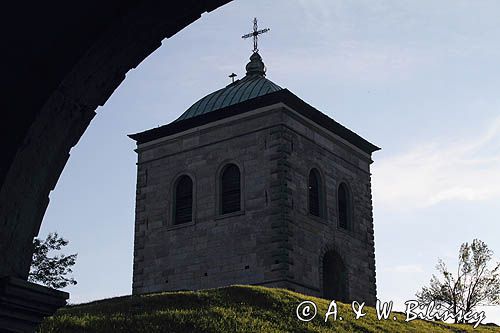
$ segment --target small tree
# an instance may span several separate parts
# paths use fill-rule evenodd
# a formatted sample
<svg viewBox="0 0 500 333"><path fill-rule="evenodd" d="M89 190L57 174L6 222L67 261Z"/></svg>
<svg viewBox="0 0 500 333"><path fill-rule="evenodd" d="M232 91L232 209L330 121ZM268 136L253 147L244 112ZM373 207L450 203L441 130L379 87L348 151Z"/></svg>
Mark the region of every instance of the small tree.
<svg viewBox="0 0 500 333"><path fill-rule="evenodd" d="M493 253L483 241L474 238L472 244L464 243L460 246L458 265L456 275L453 275L448 269L445 263L439 258L436 268L444 280L439 279L433 274L429 286L423 287L421 291L416 294L417 298L420 302L427 303L433 301L438 305L446 307L455 317L455 323L464 322L463 317L457 314L464 314L473 310L476 306L483 305L496 305L500 304L500 263L492 265L490 263ZM493 269L489 268L493 265Z"/></svg>
<svg viewBox="0 0 500 333"><path fill-rule="evenodd" d="M60 289L68 286L77 284L76 280L72 277L67 278L66 275L73 272L71 268L75 263L77 254L66 255L62 254L53 256L49 256L49 252L54 250L59 251L62 247L67 245L68 241L58 236L58 233L49 233L44 241L37 238L33 239L34 250L31 267L29 272L28 281L42 284L55 289Z"/></svg>

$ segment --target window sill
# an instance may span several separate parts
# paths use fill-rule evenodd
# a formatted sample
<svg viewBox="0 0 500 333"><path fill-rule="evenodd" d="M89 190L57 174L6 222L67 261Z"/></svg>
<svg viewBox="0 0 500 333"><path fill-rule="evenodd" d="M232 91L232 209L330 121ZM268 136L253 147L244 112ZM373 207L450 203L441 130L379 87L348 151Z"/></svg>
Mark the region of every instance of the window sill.
<svg viewBox="0 0 500 333"><path fill-rule="evenodd" d="M185 227L189 227L195 225L195 221L190 221L192 222L188 222L174 225L167 226L166 229L167 231L172 230L180 229Z"/></svg>
<svg viewBox="0 0 500 333"><path fill-rule="evenodd" d="M321 217L311 214L308 211L307 216L307 217L315 221L323 224L328 225L328 221L327 218L323 217Z"/></svg>
<svg viewBox="0 0 500 333"><path fill-rule="evenodd" d="M355 234L353 230L344 228L339 226L338 224L336 227L336 230L348 235L354 237Z"/></svg>
<svg viewBox="0 0 500 333"><path fill-rule="evenodd" d="M217 215L215 218L215 220L225 219L226 218L238 216L246 214L245 213L244 209L239 211L233 212L220 215Z"/></svg>

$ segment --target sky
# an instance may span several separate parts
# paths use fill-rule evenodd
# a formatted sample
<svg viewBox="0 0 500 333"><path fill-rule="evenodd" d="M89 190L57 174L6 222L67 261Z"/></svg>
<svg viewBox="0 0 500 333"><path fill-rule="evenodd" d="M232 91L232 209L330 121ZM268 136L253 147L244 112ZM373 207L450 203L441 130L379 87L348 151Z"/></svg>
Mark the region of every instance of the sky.
<svg viewBox="0 0 500 333"><path fill-rule="evenodd" d="M388 1L384 0L302 0L249 1L237 0L203 16L168 40L131 72L98 113L74 149L54 191L39 234L41 239L54 230L70 241L65 253L78 253L73 275L79 284L66 288L71 294L70 303L77 303L131 293L136 172L135 143L126 135L169 123L200 98L231 83L228 75L234 72L242 79L253 45L240 37L251 31L253 18L258 16L260 28L271 28L259 40L260 53L266 65L268 78L381 148L373 154L372 175L377 281L377 297L383 301L392 301L399 307L429 281L440 257L452 266L457 262L459 245L479 237L495 252L494 259L500 261L500 223L497 212L500 199L500 26L498 22L500 2L495 0ZM500 323L500 306L486 308L486 322Z"/></svg>

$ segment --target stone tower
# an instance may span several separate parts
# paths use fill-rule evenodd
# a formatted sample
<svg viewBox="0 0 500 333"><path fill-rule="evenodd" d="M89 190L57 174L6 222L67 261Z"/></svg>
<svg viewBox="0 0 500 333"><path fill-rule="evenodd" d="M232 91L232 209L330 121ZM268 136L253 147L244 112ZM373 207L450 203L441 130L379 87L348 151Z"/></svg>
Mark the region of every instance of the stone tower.
<svg viewBox="0 0 500 333"><path fill-rule="evenodd" d="M344 301L356 300L374 304L376 299L375 265L370 173L371 153L380 149L266 78L264 64L258 52L254 52L246 68L246 76L199 100L172 123L129 136L137 142L138 161L133 279L133 293L211 288L236 284L249 284L286 288L307 294Z"/></svg>

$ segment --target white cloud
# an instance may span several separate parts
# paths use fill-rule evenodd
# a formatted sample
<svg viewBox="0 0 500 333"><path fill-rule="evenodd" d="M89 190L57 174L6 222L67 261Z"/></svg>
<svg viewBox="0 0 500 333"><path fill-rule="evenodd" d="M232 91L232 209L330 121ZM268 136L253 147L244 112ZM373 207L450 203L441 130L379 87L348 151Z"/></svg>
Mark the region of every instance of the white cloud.
<svg viewBox="0 0 500 333"><path fill-rule="evenodd" d="M436 139L428 143L423 143L404 153L379 160L373 165L373 188L375 205L386 208L408 210L431 206L444 201L453 200L478 201L500 198L500 117L493 120L488 128L473 139L458 139L452 140Z"/></svg>

